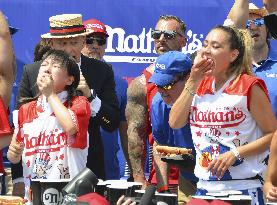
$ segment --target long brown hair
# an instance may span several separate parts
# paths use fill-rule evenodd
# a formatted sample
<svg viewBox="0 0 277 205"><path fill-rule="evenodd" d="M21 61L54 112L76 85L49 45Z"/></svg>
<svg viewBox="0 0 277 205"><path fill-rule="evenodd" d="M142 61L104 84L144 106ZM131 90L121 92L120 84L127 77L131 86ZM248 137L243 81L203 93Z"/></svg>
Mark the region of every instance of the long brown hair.
<svg viewBox="0 0 277 205"><path fill-rule="evenodd" d="M213 28L212 30L218 29L223 31L227 33L229 37L228 41L230 45L230 49L233 50L237 49L239 53L237 57L230 65L229 73L227 74L231 75L235 74L237 76L243 73L250 74L248 75L253 75L252 64L252 42L251 37L249 33L246 29L238 29L234 27L224 26L219 25Z"/></svg>

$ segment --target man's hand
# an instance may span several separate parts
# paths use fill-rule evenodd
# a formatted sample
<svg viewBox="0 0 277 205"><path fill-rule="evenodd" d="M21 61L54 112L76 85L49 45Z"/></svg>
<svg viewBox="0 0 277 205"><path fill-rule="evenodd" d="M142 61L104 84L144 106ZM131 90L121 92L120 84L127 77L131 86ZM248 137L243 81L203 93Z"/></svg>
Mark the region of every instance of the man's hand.
<svg viewBox="0 0 277 205"><path fill-rule="evenodd" d="M277 12L277 1L275 0L263 0L264 5L266 8L268 12L268 13Z"/></svg>
<svg viewBox="0 0 277 205"><path fill-rule="evenodd" d="M25 186L24 182L20 182L13 184L13 188L12 195L14 196L18 196L24 198L25 194Z"/></svg>
<svg viewBox="0 0 277 205"><path fill-rule="evenodd" d="M80 81L78 86L77 89L78 90L82 91L83 95L88 98L91 96L91 91L88 85L87 84L87 83L83 75L81 73L80 77Z"/></svg>
<svg viewBox="0 0 277 205"><path fill-rule="evenodd" d="M137 182L142 183L142 187L141 188L142 190L146 189L146 188L149 184L146 179L144 175L144 173L143 173L141 174L140 174L136 176L132 175L134 176L134 181Z"/></svg>
<svg viewBox="0 0 277 205"><path fill-rule="evenodd" d="M116 205L135 205L136 203L137 202L132 202L132 200L131 199L127 199L125 202L125 197L126 196L122 195L117 202Z"/></svg>

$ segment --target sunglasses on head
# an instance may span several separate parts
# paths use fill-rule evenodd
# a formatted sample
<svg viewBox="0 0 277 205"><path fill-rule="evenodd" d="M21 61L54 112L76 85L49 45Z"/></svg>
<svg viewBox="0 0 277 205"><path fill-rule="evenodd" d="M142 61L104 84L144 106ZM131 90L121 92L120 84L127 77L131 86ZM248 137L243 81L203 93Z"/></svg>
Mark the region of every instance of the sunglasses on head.
<svg viewBox="0 0 277 205"><path fill-rule="evenodd" d="M251 24L254 23L256 27L257 25L259 27L265 24L264 19L262 18L257 18L259 19L249 20L247 21L246 28L250 28Z"/></svg>
<svg viewBox="0 0 277 205"><path fill-rule="evenodd" d="M176 31L172 30L173 31L169 30L152 30L151 33L152 38L155 39L160 39L161 35L164 34L164 38L167 39L174 39L176 35L177 34L182 35L180 34Z"/></svg>
<svg viewBox="0 0 277 205"><path fill-rule="evenodd" d="M103 38L90 37L86 39L86 44L93 44L94 41L96 41L99 46L105 45L106 44L106 40L107 39Z"/></svg>

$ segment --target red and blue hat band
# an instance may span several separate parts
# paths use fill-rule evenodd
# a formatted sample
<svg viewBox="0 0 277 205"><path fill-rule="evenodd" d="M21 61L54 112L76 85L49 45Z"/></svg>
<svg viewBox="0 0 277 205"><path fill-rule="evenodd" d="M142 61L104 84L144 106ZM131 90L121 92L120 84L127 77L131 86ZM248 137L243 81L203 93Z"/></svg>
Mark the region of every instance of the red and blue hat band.
<svg viewBox="0 0 277 205"><path fill-rule="evenodd" d="M76 34L80 34L86 32L86 30L84 26L85 25L76 25L74 26L57 27L50 27L50 31L51 35L58 36L69 35Z"/></svg>

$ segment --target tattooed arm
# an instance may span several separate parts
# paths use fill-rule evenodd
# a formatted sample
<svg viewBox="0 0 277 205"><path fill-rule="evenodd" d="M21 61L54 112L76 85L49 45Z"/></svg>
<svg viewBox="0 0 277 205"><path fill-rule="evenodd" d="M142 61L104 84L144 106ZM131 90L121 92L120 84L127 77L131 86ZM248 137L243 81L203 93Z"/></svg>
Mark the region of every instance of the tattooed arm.
<svg viewBox="0 0 277 205"><path fill-rule="evenodd" d="M138 77L131 82L127 91L127 104L125 112L128 125L128 131L127 129L128 139L128 152L133 172L133 176L135 181L142 182L145 189L146 185L146 180L144 174L144 169L146 154L147 125L148 115L147 111L146 92L146 85L145 78L142 74L142 76Z"/></svg>

